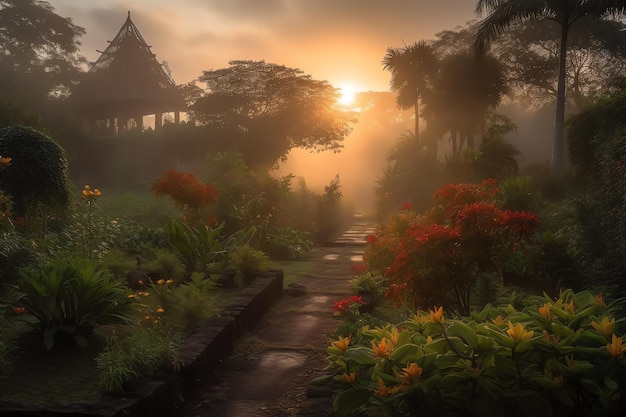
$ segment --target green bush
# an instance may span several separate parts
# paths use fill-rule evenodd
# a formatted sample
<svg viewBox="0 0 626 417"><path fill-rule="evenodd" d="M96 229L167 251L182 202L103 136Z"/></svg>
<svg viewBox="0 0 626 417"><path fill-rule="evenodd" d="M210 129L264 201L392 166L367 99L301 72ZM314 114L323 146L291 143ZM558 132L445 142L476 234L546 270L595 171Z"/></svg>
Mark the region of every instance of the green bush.
<svg viewBox="0 0 626 417"><path fill-rule="evenodd" d="M20 297L17 305L27 310L20 317L42 333L45 346L50 350L55 343L56 338L62 334L68 334L80 346L84 346L88 343L86 337L101 324L126 324L131 322L134 306L127 296L127 291L108 271L95 262L79 258L72 259L54 259L47 265L42 268L21 270Z"/></svg>
<svg viewBox="0 0 626 417"><path fill-rule="evenodd" d="M397 416L431 415L442 416L602 416L621 411L625 405L626 379L626 345L623 341L626 299L618 299L607 305L601 296L586 291L575 293L568 289L555 300L547 296L526 296L514 295L467 317L452 319L446 317L442 308L434 308L431 312L418 311L414 317L403 322L378 328L363 327L351 337L340 337L327 348L330 374L315 381L318 385L335 381L338 391L334 401L335 415L341 417L360 410L368 415Z"/></svg>
<svg viewBox="0 0 626 417"><path fill-rule="evenodd" d="M271 263L269 257L262 251L256 249L246 244L247 245L235 246L229 254L228 261L229 267L236 271L239 279L243 285L247 285L249 283L257 276L261 273L267 271L270 267Z"/></svg>
<svg viewBox="0 0 626 417"><path fill-rule="evenodd" d="M67 161L64 151L54 140L42 133L31 128L16 126L0 128L0 155L12 158L10 163L3 171L0 181L0 189L11 196L15 205L14 210L16 216L25 216L28 220L36 215L35 210L41 205L44 209L44 218L47 209L58 209L62 212L68 208L70 200L69 183L67 169Z"/></svg>
<svg viewBox="0 0 626 417"><path fill-rule="evenodd" d="M100 372L99 377L99 384L101 389L106 392L118 392L123 391L125 383L133 379L152 374L162 368L178 370L180 364L177 353L179 346L178 337L171 332L167 327L158 325L157 326L139 327L135 328L132 334L123 339L113 335L109 344L96 358L97 367Z"/></svg>

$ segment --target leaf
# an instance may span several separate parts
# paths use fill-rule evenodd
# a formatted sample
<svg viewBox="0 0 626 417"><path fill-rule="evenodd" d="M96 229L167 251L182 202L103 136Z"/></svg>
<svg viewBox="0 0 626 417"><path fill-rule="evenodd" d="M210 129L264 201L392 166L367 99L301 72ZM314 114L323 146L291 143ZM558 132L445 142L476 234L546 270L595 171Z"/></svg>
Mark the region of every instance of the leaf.
<svg viewBox="0 0 626 417"><path fill-rule="evenodd" d="M311 381L310 384L316 386L323 386L327 384L332 381L335 375L331 374L332 375L328 375L316 378Z"/></svg>
<svg viewBox="0 0 626 417"><path fill-rule="evenodd" d="M368 401L372 395L369 390L361 387L353 387L338 394L335 399L333 405L336 417L346 417Z"/></svg>
<svg viewBox="0 0 626 417"><path fill-rule="evenodd" d="M457 336L464 340L471 349L475 351L478 346L478 338L476 333L471 327L464 323L459 321L455 321L452 325L447 328L448 335L452 335Z"/></svg>
<svg viewBox="0 0 626 417"><path fill-rule="evenodd" d="M413 344L405 344L396 349L391 353L390 358L397 362L404 363L415 362L417 358L421 357L423 355L421 347L417 345Z"/></svg>
<svg viewBox="0 0 626 417"><path fill-rule="evenodd" d="M364 347L359 346L348 350L348 355L347 359L351 360L359 364L364 365L373 365L377 363L377 361L374 357L372 353L371 349Z"/></svg>

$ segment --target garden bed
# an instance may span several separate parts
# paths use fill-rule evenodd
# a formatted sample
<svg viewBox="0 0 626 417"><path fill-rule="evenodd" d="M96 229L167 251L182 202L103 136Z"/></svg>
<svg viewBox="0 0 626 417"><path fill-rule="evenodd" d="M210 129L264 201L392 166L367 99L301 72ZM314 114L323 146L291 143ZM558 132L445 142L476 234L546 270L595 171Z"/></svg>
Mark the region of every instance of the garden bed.
<svg viewBox="0 0 626 417"><path fill-rule="evenodd" d="M52 404L46 403L38 392L30 388L21 396L9 397L4 390L0 398L0 416L136 416L175 415L184 408L184 403L190 399L202 383L211 375L221 359L230 353L236 340L243 331L256 325L263 315L282 294L284 275L282 270L273 270L258 277L244 289L223 309L221 316L209 319L193 334L185 340L178 354L182 365L178 373L159 374L126 384L125 391L117 394L105 394L66 392L62 380L46 379L46 390L53 390L67 401ZM54 355L52 363L35 362L29 363L27 369L35 379L38 367L48 367L46 374L63 375L63 371L70 363L74 368L77 361L86 365L73 377L89 382L94 376L87 365L96 353L88 350L79 351L68 349L59 349ZM74 402L74 397L91 398L86 402ZM8 381L5 385L9 387L13 384Z"/></svg>

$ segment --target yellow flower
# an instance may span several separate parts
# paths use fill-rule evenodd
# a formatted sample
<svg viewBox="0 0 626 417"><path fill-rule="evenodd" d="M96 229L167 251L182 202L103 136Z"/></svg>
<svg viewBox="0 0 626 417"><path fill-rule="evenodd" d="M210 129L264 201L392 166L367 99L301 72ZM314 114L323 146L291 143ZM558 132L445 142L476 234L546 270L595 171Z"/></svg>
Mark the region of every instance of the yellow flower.
<svg viewBox="0 0 626 417"><path fill-rule="evenodd" d="M173 283L174 282L173 279L168 279L166 282L167 285L169 285Z"/></svg>
<svg viewBox="0 0 626 417"><path fill-rule="evenodd" d="M495 319L492 319L492 322L496 325L500 325L504 323L504 320L501 314L497 315Z"/></svg>
<svg viewBox="0 0 626 417"><path fill-rule="evenodd" d="M165 281L164 279L160 279L156 281L156 284L158 285L162 285L166 282Z"/></svg>
<svg viewBox="0 0 626 417"><path fill-rule="evenodd" d="M372 341L371 344L375 356L384 358L388 358L391 352L392 351L387 344L387 340L384 336L381 341L378 343Z"/></svg>
<svg viewBox="0 0 626 417"><path fill-rule="evenodd" d="M417 363L410 363L406 368L402 368L402 372L397 372L396 375L404 384L411 384L412 382L420 379L422 374L423 370Z"/></svg>
<svg viewBox="0 0 626 417"><path fill-rule="evenodd" d="M160 306L157 310L156 309L157 313L163 313L166 311L162 308Z"/></svg>
<svg viewBox="0 0 626 417"><path fill-rule="evenodd" d="M567 309L571 314L575 314L575 310L574 301L572 300L566 305L565 306Z"/></svg>
<svg viewBox="0 0 626 417"><path fill-rule="evenodd" d="M374 394L378 395L379 396L384 397L395 394L395 393L399 392L402 388L402 386L391 387L387 387L381 377L377 377L378 381L378 389L374 389Z"/></svg>
<svg viewBox="0 0 626 417"><path fill-rule="evenodd" d="M601 292L600 294L594 295L594 302L599 305L603 307L607 307L607 306L603 300L603 295Z"/></svg>
<svg viewBox="0 0 626 417"><path fill-rule="evenodd" d="M613 333L611 343L607 344L607 349L610 355L614 357L619 359L623 357L626 350L626 345L622 341L622 337L618 337Z"/></svg>
<svg viewBox="0 0 626 417"><path fill-rule="evenodd" d="M342 351L342 352L346 352L348 347L349 346L351 337L350 336L346 337L345 338L340 336L338 340L331 343L332 346Z"/></svg>
<svg viewBox="0 0 626 417"><path fill-rule="evenodd" d="M422 325L430 322L431 321L429 316L424 313L424 312L419 311L413 316L414 321Z"/></svg>
<svg viewBox="0 0 626 417"><path fill-rule="evenodd" d="M614 318L610 320L605 316L599 322L593 321L591 323L594 329L599 333L607 337L613 333L614 326L615 322Z"/></svg>
<svg viewBox="0 0 626 417"><path fill-rule="evenodd" d="M352 372L349 374L348 374L344 372L342 374L342 381L348 384L354 384L356 380L356 376L354 372Z"/></svg>
<svg viewBox="0 0 626 417"><path fill-rule="evenodd" d="M390 340L393 346L395 347L398 345L399 335L400 334L397 328L395 327L393 327L390 332Z"/></svg>
<svg viewBox="0 0 626 417"><path fill-rule="evenodd" d="M94 194L96 197L100 197L102 194L99 189L95 189L94 192Z"/></svg>
<svg viewBox="0 0 626 417"><path fill-rule="evenodd" d="M136 294L130 294L127 296L129 299L137 297L134 295Z"/></svg>
<svg viewBox="0 0 626 417"><path fill-rule="evenodd" d="M440 308L433 307L433 308L434 309L429 312L431 320L435 323L442 324L444 323L443 310L443 306L438 307Z"/></svg>
<svg viewBox="0 0 626 417"><path fill-rule="evenodd" d="M553 318L552 317L552 315L550 311L551 305L550 303L544 303L544 305L540 307L539 308L539 313L545 317L549 319Z"/></svg>
<svg viewBox="0 0 626 417"><path fill-rule="evenodd" d="M431 335L428 335L426 339L426 343L428 344L432 343L433 340Z"/></svg>
<svg viewBox="0 0 626 417"><path fill-rule="evenodd" d="M529 339L534 335L534 331L526 331L523 324L518 323L514 326L509 319L508 324L509 329L506 332L514 341L519 342Z"/></svg>

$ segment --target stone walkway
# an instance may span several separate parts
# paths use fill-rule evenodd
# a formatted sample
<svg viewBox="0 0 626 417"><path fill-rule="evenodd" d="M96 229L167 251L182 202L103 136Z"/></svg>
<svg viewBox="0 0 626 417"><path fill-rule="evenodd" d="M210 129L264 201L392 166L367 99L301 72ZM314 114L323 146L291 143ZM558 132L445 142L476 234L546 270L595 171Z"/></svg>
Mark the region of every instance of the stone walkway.
<svg viewBox="0 0 626 417"><path fill-rule="evenodd" d="M366 236L373 232L373 224L356 216L353 225L338 239L330 245L316 248L309 257L315 262L312 271L293 277L284 277L291 282L295 281L306 288L305 294L286 292L262 320L259 326L242 339L231 356L227 358L216 374L213 383L206 388L195 403L186 413L186 417L274 417L291 416L314 417L332 416L332 399L318 394L309 384L315 377L323 375L326 364L324 351L339 322L331 316L334 301L349 296L351 292L349 281L353 276L350 269L353 264L361 262Z"/></svg>

